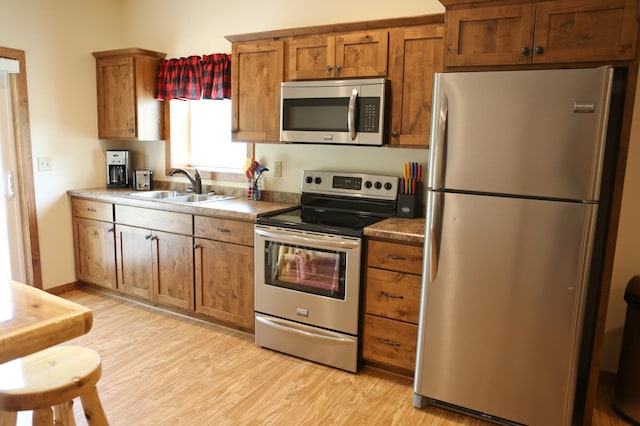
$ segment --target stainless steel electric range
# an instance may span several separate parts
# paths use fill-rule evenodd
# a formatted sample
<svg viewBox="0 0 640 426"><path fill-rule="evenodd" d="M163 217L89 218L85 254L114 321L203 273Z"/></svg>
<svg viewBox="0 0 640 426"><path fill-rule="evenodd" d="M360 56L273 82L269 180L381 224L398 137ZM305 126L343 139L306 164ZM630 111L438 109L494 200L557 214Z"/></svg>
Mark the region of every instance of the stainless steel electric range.
<svg viewBox="0 0 640 426"><path fill-rule="evenodd" d="M363 254L363 229L367 226L395 215L399 177L322 171L303 171L300 208L283 213L258 218L255 228L255 341L257 345L356 373L358 367L358 348L359 344Z"/></svg>

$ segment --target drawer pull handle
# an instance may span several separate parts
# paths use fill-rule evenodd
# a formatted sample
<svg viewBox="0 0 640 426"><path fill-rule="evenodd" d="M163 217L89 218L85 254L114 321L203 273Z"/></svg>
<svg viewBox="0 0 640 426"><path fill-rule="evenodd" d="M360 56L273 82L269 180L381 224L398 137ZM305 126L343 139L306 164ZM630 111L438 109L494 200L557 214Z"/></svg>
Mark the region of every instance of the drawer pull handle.
<svg viewBox="0 0 640 426"><path fill-rule="evenodd" d="M94 208L87 208L87 211L90 212L94 213L98 211Z"/></svg>
<svg viewBox="0 0 640 426"><path fill-rule="evenodd" d="M402 295L394 295L386 291L381 291L382 295L389 298L398 299L404 299L404 296Z"/></svg>
<svg viewBox="0 0 640 426"><path fill-rule="evenodd" d="M394 342L387 340L383 338L381 338L379 339L382 344L386 345L399 347L400 345L400 343L398 342Z"/></svg>
<svg viewBox="0 0 640 426"><path fill-rule="evenodd" d="M390 254L388 254L385 256L389 259L396 260L406 260L406 258L402 256L398 256Z"/></svg>
<svg viewBox="0 0 640 426"><path fill-rule="evenodd" d="M217 230L217 232L229 233L230 231L230 230L218 227L216 230Z"/></svg>
<svg viewBox="0 0 640 426"><path fill-rule="evenodd" d="M155 238L152 236L154 235L148 234L150 235L146 235L145 238L147 240Z"/></svg>

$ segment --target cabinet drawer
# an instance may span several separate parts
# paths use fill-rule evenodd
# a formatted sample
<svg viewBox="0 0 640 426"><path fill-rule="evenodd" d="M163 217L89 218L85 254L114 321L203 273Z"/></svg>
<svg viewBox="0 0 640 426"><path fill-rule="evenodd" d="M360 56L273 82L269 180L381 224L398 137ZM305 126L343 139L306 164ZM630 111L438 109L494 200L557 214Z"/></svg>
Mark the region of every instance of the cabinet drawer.
<svg viewBox="0 0 640 426"><path fill-rule="evenodd" d="M215 240L250 246L254 246L254 228L252 223L233 220L202 216L194 216L194 228L195 236Z"/></svg>
<svg viewBox="0 0 640 426"><path fill-rule="evenodd" d="M399 272L388 271L369 267L367 270L366 285L366 312L372 314L389 318L417 324L419 315L419 306L421 286L421 277L417 275L407 274Z"/></svg>
<svg viewBox="0 0 640 426"><path fill-rule="evenodd" d="M390 270L412 273L420 276L422 272L423 250L423 246L415 246L372 240L368 240L367 266Z"/></svg>
<svg viewBox="0 0 640 426"><path fill-rule="evenodd" d="M192 235L192 215L180 213L119 205L115 205L115 214L116 222L122 224L180 234Z"/></svg>
<svg viewBox="0 0 640 426"><path fill-rule="evenodd" d="M72 212L73 216L102 221L113 222L113 206L111 203L107 203L89 200L74 198L72 198Z"/></svg>
<svg viewBox="0 0 640 426"><path fill-rule="evenodd" d="M370 361L377 362L408 370L414 370L415 366L418 326L367 314L365 316L363 343L363 358Z"/></svg>

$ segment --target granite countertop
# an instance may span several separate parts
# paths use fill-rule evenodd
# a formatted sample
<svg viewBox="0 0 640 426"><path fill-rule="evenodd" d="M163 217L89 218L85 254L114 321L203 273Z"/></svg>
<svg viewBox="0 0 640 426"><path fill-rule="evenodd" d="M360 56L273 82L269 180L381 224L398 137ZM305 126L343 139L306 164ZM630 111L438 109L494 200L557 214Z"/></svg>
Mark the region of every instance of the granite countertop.
<svg viewBox="0 0 640 426"><path fill-rule="evenodd" d="M132 206L191 214L236 219L247 221L255 221L257 217L264 215L288 210L297 206L297 204L287 202L271 201L257 201L249 200L245 197L239 197L230 199L200 203L180 203L159 199L146 199L132 195L132 189L88 188L90 189L77 189L67 191L70 196L78 197L100 201Z"/></svg>
<svg viewBox="0 0 640 426"><path fill-rule="evenodd" d="M412 243L424 244L425 218L420 218L412 219L395 217L391 217L369 226L364 229L365 236L377 238L381 238Z"/></svg>

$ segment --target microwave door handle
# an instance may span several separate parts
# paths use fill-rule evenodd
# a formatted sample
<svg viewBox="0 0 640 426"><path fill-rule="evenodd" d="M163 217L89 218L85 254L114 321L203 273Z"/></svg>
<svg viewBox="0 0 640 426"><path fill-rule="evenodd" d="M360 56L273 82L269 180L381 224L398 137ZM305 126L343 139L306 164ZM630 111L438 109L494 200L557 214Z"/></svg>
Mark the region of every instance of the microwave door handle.
<svg viewBox="0 0 640 426"><path fill-rule="evenodd" d="M356 101L358 96L358 90L354 88L351 94L349 101L347 122L348 126L348 130L352 141L356 139L355 116Z"/></svg>

